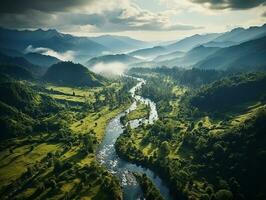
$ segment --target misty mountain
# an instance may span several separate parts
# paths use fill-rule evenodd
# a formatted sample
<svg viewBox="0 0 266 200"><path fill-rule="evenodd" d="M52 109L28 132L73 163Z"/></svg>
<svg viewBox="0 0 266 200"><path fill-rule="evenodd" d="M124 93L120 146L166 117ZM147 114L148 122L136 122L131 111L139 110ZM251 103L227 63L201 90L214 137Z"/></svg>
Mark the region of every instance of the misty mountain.
<svg viewBox="0 0 266 200"><path fill-rule="evenodd" d="M91 40L100 44L108 48L113 52L120 52L134 50L147 47L151 45L150 43L134 39L133 39L129 37L123 36L108 35L104 35L102 36L94 37L90 37Z"/></svg>
<svg viewBox="0 0 266 200"><path fill-rule="evenodd" d="M160 55L169 53L168 49L165 48L161 46L154 46L156 47L141 49L137 50L130 53L129 54L129 55L145 59L152 59Z"/></svg>
<svg viewBox="0 0 266 200"><path fill-rule="evenodd" d="M205 43L209 42L213 40L222 34L215 33L211 33L211 34L200 35L198 34L188 37L185 38L165 47L166 48L171 51L188 51L195 47Z"/></svg>
<svg viewBox="0 0 266 200"><path fill-rule="evenodd" d="M33 31L26 30L22 31L0 28L0 48L4 48L17 50L21 52L25 51L26 48L31 45L34 48L41 48L39 47L51 49L58 52L74 51L78 54L86 54L88 58L88 56L92 56L101 55L102 53L110 50L106 47L93 41L86 37L78 37L67 34L60 33L53 29L45 30L40 29Z"/></svg>
<svg viewBox="0 0 266 200"><path fill-rule="evenodd" d="M59 62L60 62L62 61L54 57L40 54L36 53L28 53L24 55L24 59L25 58L32 63L36 65L38 65L48 67Z"/></svg>
<svg viewBox="0 0 266 200"><path fill-rule="evenodd" d="M203 44L205 47L219 47L221 48L233 46L239 44L236 42L228 41L222 42L218 42L213 41Z"/></svg>
<svg viewBox="0 0 266 200"><path fill-rule="evenodd" d="M206 44L204 44L205 46L222 47L227 47L235 45L254 39L262 37L266 35L266 24L262 25L264 26L257 26L246 28L248 29L242 28L236 28L232 30L221 35L212 41Z"/></svg>
<svg viewBox="0 0 266 200"><path fill-rule="evenodd" d="M217 51L213 54L204 59L196 64L195 66L200 68L207 69L219 69L224 70L229 68L244 67L257 66L261 65L265 65L266 61L266 37L264 37L257 39L242 43L238 45L229 47L223 48Z"/></svg>
<svg viewBox="0 0 266 200"><path fill-rule="evenodd" d="M44 70L43 68L37 65L35 65L29 62L29 61L22 57L13 57L5 55L1 53L0 54L0 64L3 65L15 65L20 67L36 75L42 74Z"/></svg>
<svg viewBox="0 0 266 200"><path fill-rule="evenodd" d="M124 54L117 54L113 55L107 55L103 56L95 57L91 59L87 62L86 61L86 66L91 67L97 64L102 63L106 64L109 63L116 63L114 62L122 63L127 65L135 63L142 61L141 60L137 58Z"/></svg>
<svg viewBox="0 0 266 200"><path fill-rule="evenodd" d="M167 54L160 55L158 56L154 59L153 60L153 61L158 62L169 60L170 60L184 56L185 53L180 51L177 51Z"/></svg>
<svg viewBox="0 0 266 200"><path fill-rule="evenodd" d="M186 53L185 54L183 57L178 57L171 60L167 60L159 63L161 65L167 66L169 67L178 66L187 67L195 64L201 60L205 59L205 58L219 50L221 48L215 47L205 47L201 45L201 46L196 47Z"/></svg>

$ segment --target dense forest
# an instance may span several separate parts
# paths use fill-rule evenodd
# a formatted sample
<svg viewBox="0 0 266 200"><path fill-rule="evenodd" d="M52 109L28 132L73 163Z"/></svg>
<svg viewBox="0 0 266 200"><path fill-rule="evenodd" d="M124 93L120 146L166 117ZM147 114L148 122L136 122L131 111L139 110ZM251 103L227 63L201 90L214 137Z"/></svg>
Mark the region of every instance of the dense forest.
<svg viewBox="0 0 266 200"><path fill-rule="evenodd" d="M130 72L147 79L147 83L139 93L154 100L157 104L160 119L153 125L147 125L134 129L127 128L117 141L116 146L117 151L123 158L154 169L168 182L172 192L179 199L265 199L264 191L265 185L263 181L266 177L265 168L266 163L264 157L265 145L266 139L264 135L266 121L265 94L265 73L249 73L241 75L227 74L227 72L203 71L199 74L192 72L198 70L190 70L186 73L176 74L168 72L174 70L162 69L141 69L139 74L135 68ZM199 76L209 84L193 85L188 80L186 84L181 84L189 72L191 80L195 80ZM206 79L211 72L220 76L212 82ZM257 184L251 187L251 181Z"/></svg>

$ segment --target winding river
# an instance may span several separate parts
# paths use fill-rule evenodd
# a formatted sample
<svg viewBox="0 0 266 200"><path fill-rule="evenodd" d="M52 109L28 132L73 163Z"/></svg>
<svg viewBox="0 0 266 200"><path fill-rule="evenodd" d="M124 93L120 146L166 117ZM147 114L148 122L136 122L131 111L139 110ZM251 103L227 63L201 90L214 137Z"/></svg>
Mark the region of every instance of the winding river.
<svg viewBox="0 0 266 200"><path fill-rule="evenodd" d="M126 161L119 158L115 150L115 142L119 135L123 133L123 126L120 122L120 117L136 109L138 101L146 104L150 106L150 112L149 119L139 119L131 121L130 122L131 127L134 128L138 127L142 123L152 123L158 119L158 114L156 108L156 104L149 99L146 99L138 95L136 95L136 91L142 87L142 85L146 83L144 79L132 77L139 82L129 91L134 100L133 104L124 112L119 114L113 119L108 124L105 132L105 136L97 151L97 157L100 162L101 163L106 166L109 171L119 177L122 184L123 190L123 199L128 200L134 200L143 198L142 193L140 187L131 172L145 173L152 181L160 191L165 200L170 200L172 199L170 195L169 190L160 178L151 170Z"/></svg>

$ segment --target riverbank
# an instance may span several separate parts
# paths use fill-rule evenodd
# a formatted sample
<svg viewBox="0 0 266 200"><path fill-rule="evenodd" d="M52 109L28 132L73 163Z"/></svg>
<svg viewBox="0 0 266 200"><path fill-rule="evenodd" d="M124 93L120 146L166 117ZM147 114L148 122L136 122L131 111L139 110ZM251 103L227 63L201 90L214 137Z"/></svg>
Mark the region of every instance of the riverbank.
<svg viewBox="0 0 266 200"><path fill-rule="evenodd" d="M158 119L158 116L155 103L148 99L145 99L140 96L136 95L136 91L140 89L145 82L143 79L138 79L139 83L130 90L131 95L135 102L124 112L115 117L107 126L105 136L97 151L97 157L100 163L106 166L108 170L119 177L122 184L123 190L123 198L127 200L133 200L138 199L141 193L141 190L139 186L132 176L133 176L132 172L147 174L147 177L153 181L154 185L158 188L164 199L168 200L172 199L169 190L160 178L154 172L147 168L131 163L130 163L125 160L120 159L115 149L115 143L118 137L123 133L124 129L123 125L120 122L120 118L131 112L136 109L136 100L150 106L150 114L149 119L140 121L136 120L133 124L131 122L131 127L138 127L142 123L149 123L151 124Z"/></svg>

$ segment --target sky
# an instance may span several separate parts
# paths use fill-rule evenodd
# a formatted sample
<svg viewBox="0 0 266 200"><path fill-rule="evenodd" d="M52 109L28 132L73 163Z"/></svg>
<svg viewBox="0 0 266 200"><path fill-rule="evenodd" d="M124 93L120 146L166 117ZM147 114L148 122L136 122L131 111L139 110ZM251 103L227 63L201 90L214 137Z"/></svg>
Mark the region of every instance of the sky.
<svg viewBox="0 0 266 200"><path fill-rule="evenodd" d="M123 35L146 41L170 41L175 40L198 33L199 34L228 31L236 27L242 27L257 26L266 23L266 0L1 0L0 13L0 26L7 28L26 29L35 29L40 28L47 29L52 28L62 32L82 36L94 36L110 34L115 35Z"/></svg>

